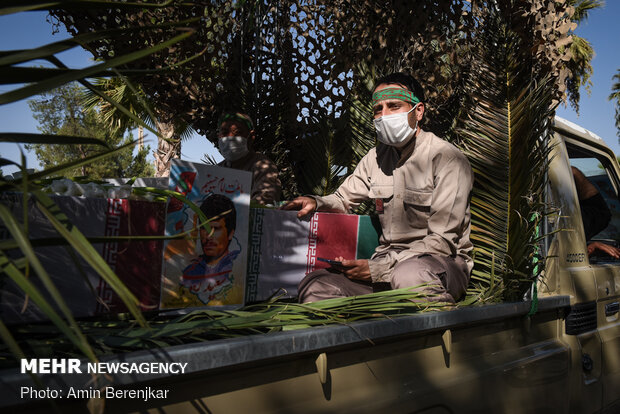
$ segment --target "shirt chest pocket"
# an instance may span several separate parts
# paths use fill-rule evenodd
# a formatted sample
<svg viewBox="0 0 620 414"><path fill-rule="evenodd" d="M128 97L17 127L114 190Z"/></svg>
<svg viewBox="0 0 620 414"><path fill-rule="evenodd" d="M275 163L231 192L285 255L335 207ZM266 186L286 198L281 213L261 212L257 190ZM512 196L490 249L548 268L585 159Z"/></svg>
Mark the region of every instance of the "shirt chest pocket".
<svg viewBox="0 0 620 414"><path fill-rule="evenodd" d="M369 196L375 200L375 210L379 217L383 233L385 237L390 238L391 236L391 232L390 227L392 206L394 202L394 189L392 185L371 184Z"/></svg>
<svg viewBox="0 0 620 414"><path fill-rule="evenodd" d="M373 199L382 199L386 202L391 201L394 191L393 185L371 184L369 196Z"/></svg>
<svg viewBox="0 0 620 414"><path fill-rule="evenodd" d="M428 191L405 189L403 195L403 209L409 225L415 228L426 228L430 214L430 210L433 193L432 191Z"/></svg>

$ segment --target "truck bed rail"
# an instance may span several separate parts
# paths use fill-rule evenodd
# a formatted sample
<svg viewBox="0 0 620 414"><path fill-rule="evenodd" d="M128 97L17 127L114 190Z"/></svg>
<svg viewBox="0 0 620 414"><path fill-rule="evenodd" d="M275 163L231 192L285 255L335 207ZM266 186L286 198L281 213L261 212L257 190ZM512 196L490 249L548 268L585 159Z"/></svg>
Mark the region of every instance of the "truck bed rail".
<svg viewBox="0 0 620 414"><path fill-rule="evenodd" d="M176 382L188 378L248 368L269 364L273 361L289 360L306 356L350 348L371 347L376 344L432 332L439 332L454 328L460 328L527 315L532 302L516 302L490 305L466 307L448 311L433 312L376 320L362 321L346 325L335 325L188 344L127 353L102 358L100 362L127 362L131 363L168 362L187 363L184 374L177 375L161 374L114 374L106 378L100 375L99 387L112 384L116 387L132 387L152 383L162 384ZM20 398L20 387L35 387L32 379L15 368L0 372L0 407L4 408L29 402ZM39 376L45 386L56 389L73 387L80 390L93 386L91 374L52 374ZM570 306L570 296L553 296L539 299L538 313L546 313L560 310Z"/></svg>

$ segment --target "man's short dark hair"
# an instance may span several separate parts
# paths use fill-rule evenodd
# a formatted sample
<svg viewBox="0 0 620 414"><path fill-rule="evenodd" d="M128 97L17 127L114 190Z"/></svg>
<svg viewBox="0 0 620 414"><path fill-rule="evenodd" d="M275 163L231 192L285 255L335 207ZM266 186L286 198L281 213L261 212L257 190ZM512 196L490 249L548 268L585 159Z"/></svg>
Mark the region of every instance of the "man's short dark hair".
<svg viewBox="0 0 620 414"><path fill-rule="evenodd" d="M403 72L397 72L382 77L378 79L375 83L373 90L377 88L380 84L398 84L404 87L410 91L414 92L415 96L422 102L425 100L424 93L420 83L413 77L407 73Z"/></svg>
<svg viewBox="0 0 620 414"><path fill-rule="evenodd" d="M220 217L225 219L225 227L229 233L236 229L236 209L231 199L223 195L217 194L212 194L205 199L200 205L200 209L208 219L218 216L227 211L231 211Z"/></svg>

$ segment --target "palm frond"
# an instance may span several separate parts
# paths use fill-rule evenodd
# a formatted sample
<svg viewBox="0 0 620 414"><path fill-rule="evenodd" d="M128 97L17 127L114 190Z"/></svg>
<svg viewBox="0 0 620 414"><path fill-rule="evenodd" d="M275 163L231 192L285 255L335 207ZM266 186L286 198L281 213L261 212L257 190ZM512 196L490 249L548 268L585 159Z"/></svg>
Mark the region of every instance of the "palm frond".
<svg viewBox="0 0 620 414"><path fill-rule="evenodd" d="M352 92L351 97L346 106L351 134L351 143L354 154L353 161L349 168L354 168L359 160L372 148L376 145L376 133L373 124L373 115L371 102L371 98L374 86L374 80L378 78L376 69L367 63L361 63L357 65L356 75L358 79L356 83L356 89Z"/></svg>
<svg viewBox="0 0 620 414"><path fill-rule="evenodd" d="M298 176L298 184L304 193L310 193L324 196L333 193L339 186L344 179L351 148L348 144L348 135L346 131L346 124L343 119L324 118L314 118L312 125L300 140L300 154L304 154L303 159L297 160L297 167L300 172Z"/></svg>
<svg viewBox="0 0 620 414"><path fill-rule="evenodd" d="M572 16L572 20L576 22L580 22L588 19L590 11L595 9L604 7L605 5L604 0L571 0L570 4L574 6L574 11Z"/></svg>
<svg viewBox="0 0 620 414"><path fill-rule="evenodd" d="M566 64L570 74L567 84L568 99L570 103L579 114L580 87L584 86L588 94L590 94L592 83L590 79L593 72L591 62L594 57L594 51L590 43L585 39L577 35L571 30L572 40L569 49L569 59ZM603 0L569 0L568 5L575 7L571 19L576 26L584 21L588 20L589 12L595 9L604 7L605 4Z"/></svg>
<svg viewBox="0 0 620 414"><path fill-rule="evenodd" d="M572 37L573 40L570 46L570 51L571 57L567 64L571 72L571 78L568 83L568 87L571 94L571 102L578 113L579 107L578 102L580 98L580 89L584 86L588 96L591 92L591 88L592 84L591 77L593 70L591 62L595 55L594 50L589 42L585 39L579 36L573 34Z"/></svg>
<svg viewBox="0 0 620 414"><path fill-rule="evenodd" d="M475 184L471 202L472 230L471 239L475 246L475 265L472 276L472 288L482 299L491 301L520 299L535 278L532 262L537 255L537 229L546 209L542 199L549 151L545 140L552 112L552 86L549 78L533 79L529 66L523 64L519 40L497 20L479 40L477 52L472 60L475 64L466 85L467 96L464 114L459 120L457 130L465 152L470 160L475 176Z"/></svg>
<svg viewBox="0 0 620 414"><path fill-rule="evenodd" d="M202 158L201 161L207 165L216 165L218 164L214 157L212 155L205 153Z"/></svg>
<svg viewBox="0 0 620 414"><path fill-rule="evenodd" d="M84 106L90 110L98 110L102 120L109 124L111 127L122 130L126 130L133 121L128 117L123 115L120 111L110 100L114 101L123 106L132 114L136 115L145 123L149 122L143 109L136 100L132 93L128 89L127 85L123 83L121 79L117 77L111 78L96 78L92 83L94 88L89 89L85 89L82 93L82 99ZM94 87L108 97L105 97L100 94L95 92ZM149 126L154 126L151 120Z"/></svg>
<svg viewBox="0 0 620 414"><path fill-rule="evenodd" d="M47 311L50 317L79 349L92 360L96 359L94 354L88 342L79 329L65 301L36 256L31 244L22 228L12 215L9 209L5 205L0 205L0 218L20 247L27 260L26 263L32 266L44 286L46 291L51 295L64 317L68 320L69 324L65 323L37 289L19 269L12 260L7 257L4 252L0 252L0 259L4 273L10 277L43 309Z"/></svg>
<svg viewBox="0 0 620 414"><path fill-rule="evenodd" d="M106 354L227 338L253 334L299 329L336 323L347 324L360 320L387 319L401 315L409 315L446 309L446 303L429 302L425 294L413 287L358 296L332 299L306 304L301 304L278 300L248 306L238 310L218 310L206 309L196 310L182 316L164 316L154 317L149 320L150 329L136 327L136 321L123 315L105 320L92 321L86 320L78 321L80 329L91 339L98 356ZM43 357L55 355L61 347L64 353L76 352L63 341L58 328L49 324L15 326L9 333L14 338L13 346L26 343L31 357ZM11 365L12 361L0 361L0 365ZM4 350L0 345L0 352Z"/></svg>
<svg viewBox="0 0 620 414"><path fill-rule="evenodd" d="M34 194L48 218L65 239L85 260L96 268L125 302L137 322L145 324L144 318L137 307L135 298L118 279L88 241L66 219L32 181L43 178L115 155L135 144L134 142L31 174L27 174L23 153L21 163L5 160L0 161L2 165L14 164L22 167L22 179L10 180L0 176L0 192L20 191L24 194L23 213L24 223L19 223L3 205L0 211L1 220L10 231L12 237L7 242L18 246L22 256L15 252L7 253L10 248L5 242L0 250L0 275L11 279L24 293L55 325L65 338L59 341L65 343L68 339L81 354L94 360L95 356L88 342L73 318L65 301L60 295L34 253L32 244L28 239L28 194ZM13 51L0 51L0 72L5 74L1 83L16 85L13 89L6 89L0 96L0 105L34 96L74 81L88 84L85 78L105 73L114 74L115 68L165 49L192 35L192 30L175 33L165 41L133 50L82 69L70 70L58 59L57 54L77 46L88 47L90 42L106 41L113 37L121 38L144 28L134 28L102 30L32 49ZM0 7L0 14L7 14L34 9L61 9L66 10L92 6L104 8L126 7L128 2L121 6L118 2L89 2L88 6L81 2L46 2L31 0L25 3L11 2ZM79 137L2 133L1 141L23 141L33 143L43 142L47 144L102 144L99 140L88 137ZM17 357L24 355L0 321L0 333L4 342ZM38 59L46 59L59 69L39 69L25 66ZM155 31L159 26L174 27L187 24L177 21L151 26ZM151 5L132 3L130 7L150 7ZM41 283L37 285L33 282L38 279ZM34 272L38 278L31 277Z"/></svg>
<svg viewBox="0 0 620 414"><path fill-rule="evenodd" d="M159 120L152 102L148 98L141 85L135 84L127 76L116 76L107 78L96 78L92 84L83 83L86 88L83 92L83 102L87 108L98 112L102 119L112 127L123 131L129 128L145 127L158 136L162 133L156 130ZM182 140L190 138L196 131L188 124L180 119L174 122L175 134Z"/></svg>
<svg viewBox="0 0 620 414"><path fill-rule="evenodd" d="M119 65L123 65L129 62L140 59L162 50L183 40L192 35L192 32L186 32L172 38L167 41L157 45L122 56L117 57L101 63L73 72L62 74L23 86L13 90L0 94L0 105L18 101L63 85L74 80L88 77ZM20 78L19 83L24 82ZM17 81L10 81L16 83Z"/></svg>

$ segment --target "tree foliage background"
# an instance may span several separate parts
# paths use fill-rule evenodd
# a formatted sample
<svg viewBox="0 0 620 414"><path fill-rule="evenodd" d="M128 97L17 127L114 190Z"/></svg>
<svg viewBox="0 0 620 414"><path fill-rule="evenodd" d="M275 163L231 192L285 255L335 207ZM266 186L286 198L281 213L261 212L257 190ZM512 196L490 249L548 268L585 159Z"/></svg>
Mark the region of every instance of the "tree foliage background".
<svg viewBox="0 0 620 414"><path fill-rule="evenodd" d="M133 141L131 134L125 135L127 128L112 128L103 121L99 113L94 110L89 110L84 106L83 89L78 84L71 83L50 91L28 101L34 117L39 123L38 129L44 134L97 138L111 147L117 147ZM65 176L87 176L92 179L120 177L142 177L154 175L154 168L146 159L149 148L140 149L134 158L133 153L133 148L129 148L97 163L88 164L66 172ZM45 144L30 144L26 148L34 150L38 160L44 169L51 168L78 159L83 159L101 152L101 146L79 144L62 146Z"/></svg>
<svg viewBox="0 0 620 414"><path fill-rule="evenodd" d="M545 0L478 1L444 0L439 2L314 0L242 1L174 2L168 7L137 10L126 8L59 10L52 13L74 35L121 28L139 28L132 37L96 41L88 47L96 58L103 59L123 55L146 45L156 44L184 27L196 31L192 37L145 60L126 65L128 76L140 84L163 122L185 121L214 142L218 115L224 108L236 108L247 112L256 120L259 149L271 156L282 169L286 197L307 192L330 192L339 182L343 170L353 168L359 159L374 143L372 129L368 128L368 114L364 110L374 77L397 70L409 71L419 78L426 88L428 107L425 127L441 136L450 135L464 95L464 75L471 66L473 41L480 33L489 10L499 9L517 35L524 39L523 47L530 47L537 71L551 73L555 81L555 99L571 98L578 101L578 92L569 85L583 82L584 75L569 65L581 67L589 62L573 63L571 52L574 9L569 3ZM168 22L178 23L165 28L152 26Z"/></svg>

